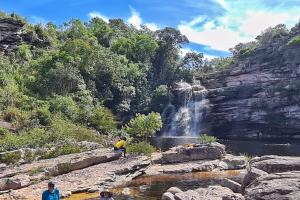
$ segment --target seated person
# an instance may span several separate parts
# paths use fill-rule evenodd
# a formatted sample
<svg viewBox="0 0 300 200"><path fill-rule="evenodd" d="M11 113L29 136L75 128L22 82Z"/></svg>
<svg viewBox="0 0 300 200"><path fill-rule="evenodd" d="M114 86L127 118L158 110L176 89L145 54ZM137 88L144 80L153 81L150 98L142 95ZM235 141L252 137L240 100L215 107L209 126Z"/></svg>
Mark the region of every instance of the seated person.
<svg viewBox="0 0 300 200"><path fill-rule="evenodd" d="M54 187L56 186L55 185L53 181L50 181L48 184L48 189L43 192L42 196L42 200L60 200L60 194L58 189Z"/></svg>
<svg viewBox="0 0 300 200"><path fill-rule="evenodd" d="M123 151L124 153L124 157L126 157L126 149L125 145L126 147L126 142L127 138L125 137L121 137L121 138L119 141L118 140L114 146L114 150L117 151Z"/></svg>

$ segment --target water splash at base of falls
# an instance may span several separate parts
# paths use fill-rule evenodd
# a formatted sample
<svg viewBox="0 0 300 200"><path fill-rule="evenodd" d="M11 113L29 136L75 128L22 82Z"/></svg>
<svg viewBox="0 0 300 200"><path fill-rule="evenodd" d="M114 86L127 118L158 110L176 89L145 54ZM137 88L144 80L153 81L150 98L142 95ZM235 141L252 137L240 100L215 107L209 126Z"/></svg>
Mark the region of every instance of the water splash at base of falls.
<svg viewBox="0 0 300 200"><path fill-rule="evenodd" d="M184 82L180 82L175 89L178 98L180 99L181 105L177 110L174 105L170 104L167 106L162 115L165 121L165 128L162 136L188 136L192 137L199 136L201 129L201 124L203 116L208 106L209 102L206 98L207 91L202 85L198 84L189 85L189 84Z"/></svg>

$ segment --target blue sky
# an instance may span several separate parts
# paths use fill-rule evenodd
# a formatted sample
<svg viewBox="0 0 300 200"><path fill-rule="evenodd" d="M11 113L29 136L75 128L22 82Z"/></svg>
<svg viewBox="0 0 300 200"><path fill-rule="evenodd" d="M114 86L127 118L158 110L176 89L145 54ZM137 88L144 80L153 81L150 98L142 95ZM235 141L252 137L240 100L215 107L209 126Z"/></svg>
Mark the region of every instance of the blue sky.
<svg viewBox="0 0 300 200"><path fill-rule="evenodd" d="M139 28L141 24L145 24L151 29L155 30L166 26L170 26L178 29L187 36L191 43L182 49L183 54L189 51L194 51L203 52L207 58L210 58L229 55L229 48L240 42L245 42L253 40L257 35L267 28L282 23L286 24L290 28L300 20L300 0L12 0L0 0L0 10L7 12L15 12L25 17L32 23L45 23L49 21L60 24L73 18L78 18L87 21L92 17L98 16L106 20L110 18L121 18L128 23L133 25Z"/></svg>

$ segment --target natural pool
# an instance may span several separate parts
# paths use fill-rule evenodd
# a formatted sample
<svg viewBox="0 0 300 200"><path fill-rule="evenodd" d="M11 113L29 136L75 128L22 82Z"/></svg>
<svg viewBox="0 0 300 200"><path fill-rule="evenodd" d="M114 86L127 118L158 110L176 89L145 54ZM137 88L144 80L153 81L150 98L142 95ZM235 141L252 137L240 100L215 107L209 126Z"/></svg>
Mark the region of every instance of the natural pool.
<svg viewBox="0 0 300 200"><path fill-rule="evenodd" d="M231 170L229 171L200 172L189 173L183 174L170 174L150 176L142 176L135 179L131 181L125 185L112 189L115 199L120 200L156 200L160 199L163 193L168 189L173 186L178 187L183 190L194 189L201 187L208 187L206 186L217 184L220 179L225 178L230 178L237 177L240 172L236 170ZM77 194L67 199L70 200L94 200L99 199L99 194Z"/></svg>
<svg viewBox="0 0 300 200"><path fill-rule="evenodd" d="M219 180L225 177L238 177L240 171L223 171L219 172L198 172L183 174L172 174L153 176L142 176L122 186L112 189L115 199L120 200L158 200L167 189L174 186L184 190L197 188L217 184ZM272 154L286 156L284 155L295 156L300 156L300 141L294 140L295 141L273 140L266 141L226 140L220 140L219 142L226 145L226 151L238 155L244 153L252 155L265 155ZM156 147L164 151L174 146L190 143L199 143L199 138L195 137L154 137L149 140ZM94 200L99 199L99 194L77 194L72 196L69 200Z"/></svg>

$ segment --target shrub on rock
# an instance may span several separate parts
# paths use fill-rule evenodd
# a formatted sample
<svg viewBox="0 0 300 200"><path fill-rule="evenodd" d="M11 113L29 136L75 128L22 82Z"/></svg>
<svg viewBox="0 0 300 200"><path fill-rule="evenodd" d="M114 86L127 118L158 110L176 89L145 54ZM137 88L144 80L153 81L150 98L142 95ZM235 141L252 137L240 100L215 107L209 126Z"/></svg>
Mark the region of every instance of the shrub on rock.
<svg viewBox="0 0 300 200"><path fill-rule="evenodd" d="M161 129L163 124L162 123L162 119L159 113L155 113L153 112L147 115L141 114L136 114L135 118L130 120L128 124L124 128L127 133L132 136L144 137L144 138L148 137L152 135Z"/></svg>
<svg viewBox="0 0 300 200"><path fill-rule="evenodd" d="M202 134L200 137L200 142L203 144L209 144L210 145L212 143L217 141L217 138L213 136L210 136L206 134Z"/></svg>
<svg viewBox="0 0 300 200"><path fill-rule="evenodd" d="M150 144L151 143L145 142L141 142L137 143L133 143L128 145L127 150L128 153L141 154L145 154L147 155L155 152L156 151L155 147Z"/></svg>

